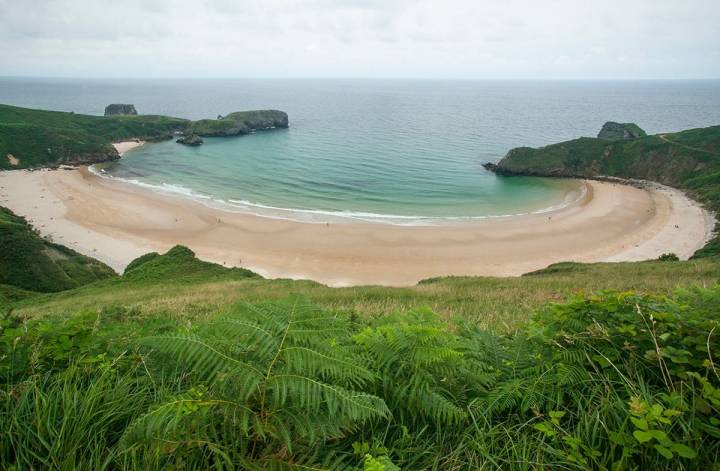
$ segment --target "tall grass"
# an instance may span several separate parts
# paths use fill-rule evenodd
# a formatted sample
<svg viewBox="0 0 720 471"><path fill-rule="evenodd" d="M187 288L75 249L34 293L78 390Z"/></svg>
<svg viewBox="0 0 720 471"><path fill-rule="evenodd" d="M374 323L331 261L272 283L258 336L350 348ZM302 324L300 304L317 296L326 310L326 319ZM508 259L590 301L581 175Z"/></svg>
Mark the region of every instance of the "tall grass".
<svg viewBox="0 0 720 471"><path fill-rule="evenodd" d="M0 443L0 467L23 469L379 469L710 469L720 458L720 377L716 358L720 357L720 286L677 291L673 296L612 292L574 297L567 303L545 305L527 326L512 334L498 334L461 319L450 321L424 308L373 319L317 308L298 297L278 303L240 304L195 320L152 322L132 311L121 310L28 322L10 316L3 321L0 336L2 389Z"/></svg>

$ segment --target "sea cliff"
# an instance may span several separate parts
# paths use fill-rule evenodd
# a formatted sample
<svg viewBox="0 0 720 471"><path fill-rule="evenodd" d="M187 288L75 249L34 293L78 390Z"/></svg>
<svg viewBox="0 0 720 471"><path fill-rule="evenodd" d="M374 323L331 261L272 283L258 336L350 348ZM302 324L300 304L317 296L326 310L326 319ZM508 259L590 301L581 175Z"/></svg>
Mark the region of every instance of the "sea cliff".
<svg viewBox="0 0 720 471"><path fill-rule="evenodd" d="M0 104L0 169L13 169L51 167L62 165L86 165L120 159L119 153L112 146L113 142L135 139L154 141L170 139L177 134L205 136L234 136L246 134L259 130L289 127L288 115L284 112L275 110L247 111L232 113L221 119L193 121L179 118L155 115L116 114L136 112L134 105L109 105L110 116L97 116L55 111L37 110Z"/></svg>
<svg viewBox="0 0 720 471"><path fill-rule="evenodd" d="M720 125L671 133L633 137L628 138L623 132L614 140L584 137L538 148L520 147L510 150L499 162L484 164L485 168L498 174L508 176L514 175L600 179L607 177L630 179L650 180L687 191L714 212L720 211ZM703 249L697 252L695 256L720 255L720 238L716 237Z"/></svg>

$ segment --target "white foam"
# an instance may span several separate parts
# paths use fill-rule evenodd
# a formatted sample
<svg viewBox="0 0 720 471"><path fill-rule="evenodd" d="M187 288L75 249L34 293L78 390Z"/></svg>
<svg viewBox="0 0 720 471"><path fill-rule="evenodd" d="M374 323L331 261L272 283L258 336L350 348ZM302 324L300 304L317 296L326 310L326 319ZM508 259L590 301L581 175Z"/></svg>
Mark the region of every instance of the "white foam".
<svg viewBox="0 0 720 471"><path fill-rule="evenodd" d="M340 211L288 208L278 207L242 200L231 199L227 200L218 199L195 191L181 185L168 183L152 184L133 179L112 176L103 169L98 169L94 165L89 167L89 171L98 177L135 185L163 194L172 194L192 199L209 207L230 212L248 214L263 217L309 223L323 224L329 222L328 219L353 220L366 222L406 226L431 226L451 222L475 221L489 219L505 218L535 214L542 214L560 210L571 205L585 197L587 190L586 186L582 186L578 196L574 197L575 191L567 192L564 202L533 211L498 215L460 216L448 216L444 217L416 215L401 215L354 211Z"/></svg>

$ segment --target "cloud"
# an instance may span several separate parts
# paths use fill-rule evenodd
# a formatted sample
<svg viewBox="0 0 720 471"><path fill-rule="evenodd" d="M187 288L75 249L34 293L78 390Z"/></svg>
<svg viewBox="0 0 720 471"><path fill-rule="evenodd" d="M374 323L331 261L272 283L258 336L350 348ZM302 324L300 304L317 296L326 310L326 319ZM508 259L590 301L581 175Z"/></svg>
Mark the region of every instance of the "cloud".
<svg viewBox="0 0 720 471"><path fill-rule="evenodd" d="M210 76L219 77L298 76L555 78L649 78L720 77L720 63L716 60L720 46L720 3L716 0L608 0L601 2L507 0L499 1L459 0L161 0L32 0L32 7L16 0L0 0L0 61L3 75L136 76Z"/></svg>

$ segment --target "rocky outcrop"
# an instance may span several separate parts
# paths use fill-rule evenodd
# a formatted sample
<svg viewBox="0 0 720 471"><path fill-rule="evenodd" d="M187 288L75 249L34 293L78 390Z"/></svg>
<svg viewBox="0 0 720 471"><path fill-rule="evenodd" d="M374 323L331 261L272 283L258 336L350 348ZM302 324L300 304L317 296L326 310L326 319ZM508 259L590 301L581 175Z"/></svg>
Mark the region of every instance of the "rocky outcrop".
<svg viewBox="0 0 720 471"><path fill-rule="evenodd" d="M138 114L133 104L111 104L105 107L104 116L121 116L136 115Z"/></svg>
<svg viewBox="0 0 720 471"><path fill-rule="evenodd" d="M199 146L203 144L204 140L196 134L189 134L191 135L184 136L176 140L177 143L189 146Z"/></svg>
<svg viewBox="0 0 720 471"><path fill-rule="evenodd" d="M288 128L289 122L287 113L277 110L256 110L230 113L226 116L216 120L206 119L192 122L187 128L186 133L195 134L205 137L220 137L235 136L249 134L258 130L266 130L278 128Z"/></svg>
<svg viewBox="0 0 720 471"><path fill-rule="evenodd" d="M628 140L646 136L646 132L634 123L628 123L606 122L601 129L597 136L599 139L610 140Z"/></svg>

